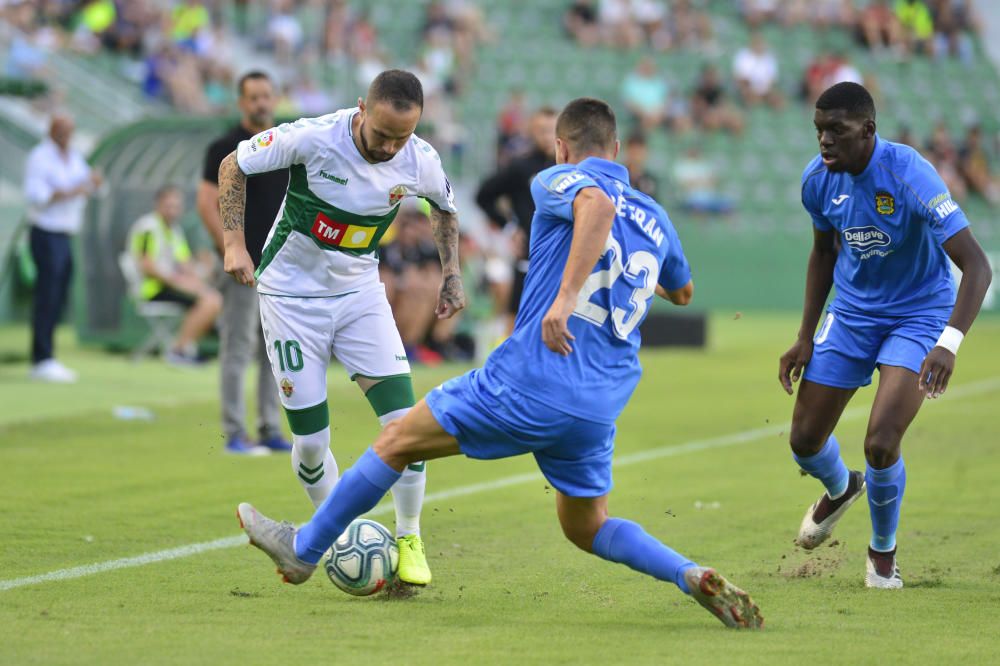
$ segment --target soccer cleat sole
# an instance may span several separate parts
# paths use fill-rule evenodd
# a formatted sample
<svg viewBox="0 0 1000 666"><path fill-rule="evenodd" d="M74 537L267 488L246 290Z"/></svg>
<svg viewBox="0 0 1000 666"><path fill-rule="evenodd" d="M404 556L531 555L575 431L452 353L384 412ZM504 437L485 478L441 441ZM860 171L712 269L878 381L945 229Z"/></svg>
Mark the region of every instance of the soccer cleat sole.
<svg viewBox="0 0 1000 666"><path fill-rule="evenodd" d="M823 521L818 524L813 521L812 516L822 497L811 505L807 511L800 525L799 533L795 540L795 544L806 550L813 550L830 538L836 525L847 511L866 491L866 484L863 479L855 494Z"/></svg>
<svg viewBox="0 0 1000 666"><path fill-rule="evenodd" d="M763 629L764 619L758 606L753 601L749 594L732 584L724 577L713 569L703 569L697 579L687 581L692 597L728 627L738 629Z"/></svg>

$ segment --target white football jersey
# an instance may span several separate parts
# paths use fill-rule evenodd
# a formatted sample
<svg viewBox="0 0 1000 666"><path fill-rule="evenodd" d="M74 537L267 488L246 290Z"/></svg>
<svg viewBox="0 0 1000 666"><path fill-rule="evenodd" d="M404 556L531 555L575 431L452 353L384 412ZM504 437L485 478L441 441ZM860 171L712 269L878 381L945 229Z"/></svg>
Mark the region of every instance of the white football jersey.
<svg viewBox="0 0 1000 666"><path fill-rule="evenodd" d="M238 166L246 176L287 168L291 171L285 199L270 232L256 273L259 293L285 296L324 297L341 295L378 282L378 243L393 220L404 197L423 197L440 210L455 214L454 195L436 150L415 134L390 161L372 165L361 156L351 134L352 119L360 110L354 107L316 118L306 118L272 128L240 143L237 149Z"/></svg>

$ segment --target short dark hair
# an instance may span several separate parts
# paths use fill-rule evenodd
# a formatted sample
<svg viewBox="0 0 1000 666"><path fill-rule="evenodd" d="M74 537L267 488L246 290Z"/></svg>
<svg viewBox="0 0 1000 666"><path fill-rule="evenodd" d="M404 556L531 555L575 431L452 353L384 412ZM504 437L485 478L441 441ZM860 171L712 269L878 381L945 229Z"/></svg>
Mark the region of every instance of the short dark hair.
<svg viewBox="0 0 1000 666"><path fill-rule="evenodd" d="M827 111L834 110L844 110L851 116L874 120L876 113L874 101L872 97L865 87L859 84L851 82L842 82L834 85L823 92L817 100L815 107L819 110Z"/></svg>
<svg viewBox="0 0 1000 666"><path fill-rule="evenodd" d="M576 99L567 104L558 117L556 128L556 136L571 145L574 151L605 151L612 148L617 138L616 120L614 112L606 102L598 99L585 97Z"/></svg>
<svg viewBox="0 0 1000 666"><path fill-rule="evenodd" d="M647 139L645 133L641 130L636 130L629 134L626 140L626 145L630 146L638 145L647 146Z"/></svg>
<svg viewBox="0 0 1000 666"><path fill-rule="evenodd" d="M176 193L183 195L183 191L181 187L174 183L167 183L158 188L155 193L155 201L158 203L169 194Z"/></svg>
<svg viewBox="0 0 1000 666"><path fill-rule="evenodd" d="M548 105L542 105L536 109L533 115L548 117L554 117L558 115L558 111L555 107Z"/></svg>
<svg viewBox="0 0 1000 666"><path fill-rule="evenodd" d="M407 71L396 69L391 69L382 72L374 79L368 89L366 101L369 107L381 102L390 103L396 111L406 111L416 106L423 110L424 102L422 85L415 75Z"/></svg>
<svg viewBox="0 0 1000 666"><path fill-rule="evenodd" d="M261 70L251 70L240 77L237 84L237 91L239 96L243 95L246 82L252 80L263 80L269 83L273 83L269 75Z"/></svg>

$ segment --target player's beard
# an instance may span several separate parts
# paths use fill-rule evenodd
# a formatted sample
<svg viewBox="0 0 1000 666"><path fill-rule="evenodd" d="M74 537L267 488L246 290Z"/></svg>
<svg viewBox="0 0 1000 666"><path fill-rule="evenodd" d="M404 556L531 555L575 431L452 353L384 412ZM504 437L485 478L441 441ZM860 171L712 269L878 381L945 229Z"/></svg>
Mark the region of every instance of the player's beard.
<svg viewBox="0 0 1000 666"><path fill-rule="evenodd" d="M364 119L359 129L360 142L366 156L373 162L380 163L389 161L395 156L381 151L375 152L370 148L364 134L365 123Z"/></svg>

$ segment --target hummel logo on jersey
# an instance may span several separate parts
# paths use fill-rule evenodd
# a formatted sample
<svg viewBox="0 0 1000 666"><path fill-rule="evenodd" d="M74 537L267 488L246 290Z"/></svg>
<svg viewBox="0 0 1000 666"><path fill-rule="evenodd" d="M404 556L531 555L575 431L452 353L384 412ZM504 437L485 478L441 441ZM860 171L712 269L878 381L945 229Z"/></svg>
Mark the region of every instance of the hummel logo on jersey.
<svg viewBox="0 0 1000 666"><path fill-rule="evenodd" d="M891 238L889 234L873 226L866 226L864 227L856 227L845 229L843 232L844 239L850 247L863 252L874 247L883 247L891 244Z"/></svg>
<svg viewBox="0 0 1000 666"><path fill-rule="evenodd" d="M341 185L346 186L348 182L348 178L341 178L329 173L324 170L320 170L319 175L324 178L331 181Z"/></svg>
<svg viewBox="0 0 1000 666"><path fill-rule="evenodd" d="M832 200L832 203L838 206L840 205L851 196L847 194L842 194Z"/></svg>
<svg viewBox="0 0 1000 666"><path fill-rule="evenodd" d="M952 213L958 210L958 206L950 198L935 207L935 211L940 219L943 220Z"/></svg>
<svg viewBox="0 0 1000 666"><path fill-rule="evenodd" d="M559 194L564 194L570 186L581 181L586 177L583 173L576 171L566 174L562 174L558 176L551 182L549 186L551 190Z"/></svg>

